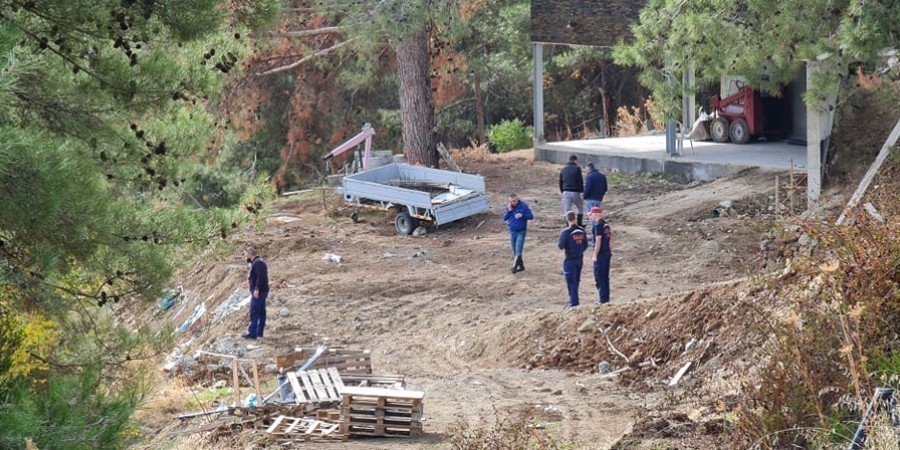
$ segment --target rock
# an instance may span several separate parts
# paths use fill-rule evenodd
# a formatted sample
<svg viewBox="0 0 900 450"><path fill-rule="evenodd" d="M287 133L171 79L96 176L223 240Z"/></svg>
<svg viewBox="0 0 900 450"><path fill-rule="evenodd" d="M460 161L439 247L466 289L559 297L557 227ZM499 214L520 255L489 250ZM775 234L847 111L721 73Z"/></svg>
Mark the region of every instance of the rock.
<svg viewBox="0 0 900 450"><path fill-rule="evenodd" d="M729 200L724 200L719 203L719 206L724 209L731 209L733 206L733 201Z"/></svg>
<svg viewBox="0 0 900 450"><path fill-rule="evenodd" d="M713 240L709 240L705 242L704 242L703 246L706 251L713 253L717 253L721 251L721 247L717 241Z"/></svg>
<svg viewBox="0 0 900 450"><path fill-rule="evenodd" d="M800 236L798 240L798 244L803 247L809 246L810 245L812 240L810 236L805 233Z"/></svg>
<svg viewBox="0 0 900 450"><path fill-rule="evenodd" d="M427 234L427 231L425 227L421 226L419 226L413 231L412 235L415 236L421 236Z"/></svg>
<svg viewBox="0 0 900 450"><path fill-rule="evenodd" d="M658 311L650 309L645 315L645 319L651 319L657 316L658 315Z"/></svg>
<svg viewBox="0 0 900 450"><path fill-rule="evenodd" d="M218 389L226 387L227 383L225 380L219 380L215 382L216 383L212 386L214 389Z"/></svg>
<svg viewBox="0 0 900 450"><path fill-rule="evenodd" d="M290 311L289 309L285 307L286 308L280 308L278 315L282 317L287 317L290 315Z"/></svg>
<svg viewBox="0 0 900 450"><path fill-rule="evenodd" d="M266 364L264 368L264 372L269 374L273 374L277 373L278 369L276 364Z"/></svg>
<svg viewBox="0 0 900 450"><path fill-rule="evenodd" d="M608 374L612 371L610 363L606 361L601 361L598 365L598 369L599 373L604 374Z"/></svg>
<svg viewBox="0 0 900 450"><path fill-rule="evenodd" d="M558 396L563 394L563 391L561 390L557 390L553 392L552 391L551 395Z"/></svg>
<svg viewBox="0 0 900 450"><path fill-rule="evenodd" d="M213 373L217 371L218 371L220 366L217 364L207 364L206 367L207 372Z"/></svg>
<svg viewBox="0 0 900 450"><path fill-rule="evenodd" d="M448 240L450 239L443 241L441 245L443 247L449 247L451 244L452 246L452 240Z"/></svg>
<svg viewBox="0 0 900 450"><path fill-rule="evenodd" d="M591 330L596 327L596 323L594 320L588 319L582 325L578 327L578 332L587 332Z"/></svg>

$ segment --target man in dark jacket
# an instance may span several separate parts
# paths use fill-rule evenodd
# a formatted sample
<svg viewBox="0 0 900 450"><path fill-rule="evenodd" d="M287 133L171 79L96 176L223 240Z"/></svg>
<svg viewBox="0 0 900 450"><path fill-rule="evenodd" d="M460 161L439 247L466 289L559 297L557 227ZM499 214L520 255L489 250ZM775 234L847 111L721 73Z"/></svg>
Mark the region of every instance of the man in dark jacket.
<svg viewBox="0 0 900 450"><path fill-rule="evenodd" d="M522 255L527 227L527 221L533 219L533 215L530 209L525 202L519 200L516 194L510 194L508 203L504 211L503 220L507 222L509 231L511 245L514 255L514 263L511 270L514 274L525 269L523 264Z"/></svg>
<svg viewBox="0 0 900 450"><path fill-rule="evenodd" d="M255 249L251 247L247 247L244 251L244 255L248 263L250 263L250 269L248 277L248 287L251 293L250 310L250 322L247 333L241 336L247 339L255 339L263 337L266 318L266 310L265 305L269 290L269 280L267 270L267 265Z"/></svg>
<svg viewBox="0 0 900 450"><path fill-rule="evenodd" d="M582 196L585 201L585 208L588 212L594 207L598 207L602 208L602 203L608 187L606 176L602 173L596 170L593 163L587 163L588 174L585 177L584 191ZM593 219L593 216L589 213L589 216L592 229L596 223ZM596 236L592 234L591 241L593 243Z"/></svg>
<svg viewBox="0 0 900 450"><path fill-rule="evenodd" d="M610 298L610 282L609 282L612 247L611 230L609 225L602 217L603 210L599 207L594 207L589 212L591 222L594 223L593 229L593 233L596 237L596 241L594 245L592 254L593 272L599 295L599 304L605 304L609 302Z"/></svg>
<svg viewBox="0 0 900 450"><path fill-rule="evenodd" d="M569 159L569 163L561 169L559 177L559 189L562 195L563 207L564 214L568 213L574 204L577 210L577 224L583 227L583 200L581 196L584 188L581 169L577 163L577 156L571 155Z"/></svg>
<svg viewBox="0 0 900 450"><path fill-rule="evenodd" d="M566 219L569 226L561 233L558 244L559 248L565 251L565 258L563 264L563 271L566 280L569 297L567 308L573 308L579 306L579 298L578 293L583 265L583 255L588 246L588 239L584 229L580 227L576 224L576 215L573 211L566 212Z"/></svg>

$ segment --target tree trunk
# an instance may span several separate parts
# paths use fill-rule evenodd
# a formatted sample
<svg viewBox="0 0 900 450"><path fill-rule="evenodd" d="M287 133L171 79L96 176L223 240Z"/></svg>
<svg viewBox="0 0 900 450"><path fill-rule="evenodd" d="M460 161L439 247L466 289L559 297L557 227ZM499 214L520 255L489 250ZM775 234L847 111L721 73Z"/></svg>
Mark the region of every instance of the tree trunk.
<svg viewBox="0 0 900 450"><path fill-rule="evenodd" d="M396 46L400 96L400 107L404 150L408 163L432 167L438 167L438 155L436 146L434 104L430 76L431 72L427 38L427 31L424 29L406 38Z"/></svg>
<svg viewBox="0 0 900 450"><path fill-rule="evenodd" d="M479 140L477 144L481 145L486 142L485 123L483 99L480 83L480 77L476 72L474 75L474 88L476 111L476 116L478 136Z"/></svg>

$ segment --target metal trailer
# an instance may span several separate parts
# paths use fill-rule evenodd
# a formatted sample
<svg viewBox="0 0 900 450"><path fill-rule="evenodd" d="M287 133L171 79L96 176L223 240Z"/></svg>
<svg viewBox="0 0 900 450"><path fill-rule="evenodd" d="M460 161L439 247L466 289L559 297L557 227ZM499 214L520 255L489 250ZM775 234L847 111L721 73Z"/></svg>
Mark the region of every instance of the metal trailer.
<svg viewBox="0 0 900 450"><path fill-rule="evenodd" d="M405 235L411 234L419 224L420 220L440 225L487 211L489 207L484 180L481 176L403 164L391 164L347 176L342 179L342 192L345 202L357 208L351 216L355 221L359 207L372 207L383 210L396 209L395 225L398 233Z"/></svg>

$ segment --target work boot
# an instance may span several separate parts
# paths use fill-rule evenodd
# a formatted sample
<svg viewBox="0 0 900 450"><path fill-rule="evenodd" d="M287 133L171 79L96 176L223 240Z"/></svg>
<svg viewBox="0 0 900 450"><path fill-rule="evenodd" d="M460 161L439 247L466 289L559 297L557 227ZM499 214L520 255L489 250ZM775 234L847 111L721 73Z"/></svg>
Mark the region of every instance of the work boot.
<svg viewBox="0 0 900 450"><path fill-rule="evenodd" d="M511 272L514 274L518 272L519 263L519 259L517 256L514 260L514 263L512 267L511 268Z"/></svg>
<svg viewBox="0 0 900 450"><path fill-rule="evenodd" d="M520 256L516 258L515 269L516 272L525 270L522 258L521 256Z"/></svg>
<svg viewBox="0 0 900 450"><path fill-rule="evenodd" d="M583 214L578 214L577 217L577 225L582 228L584 228L583 221Z"/></svg>

